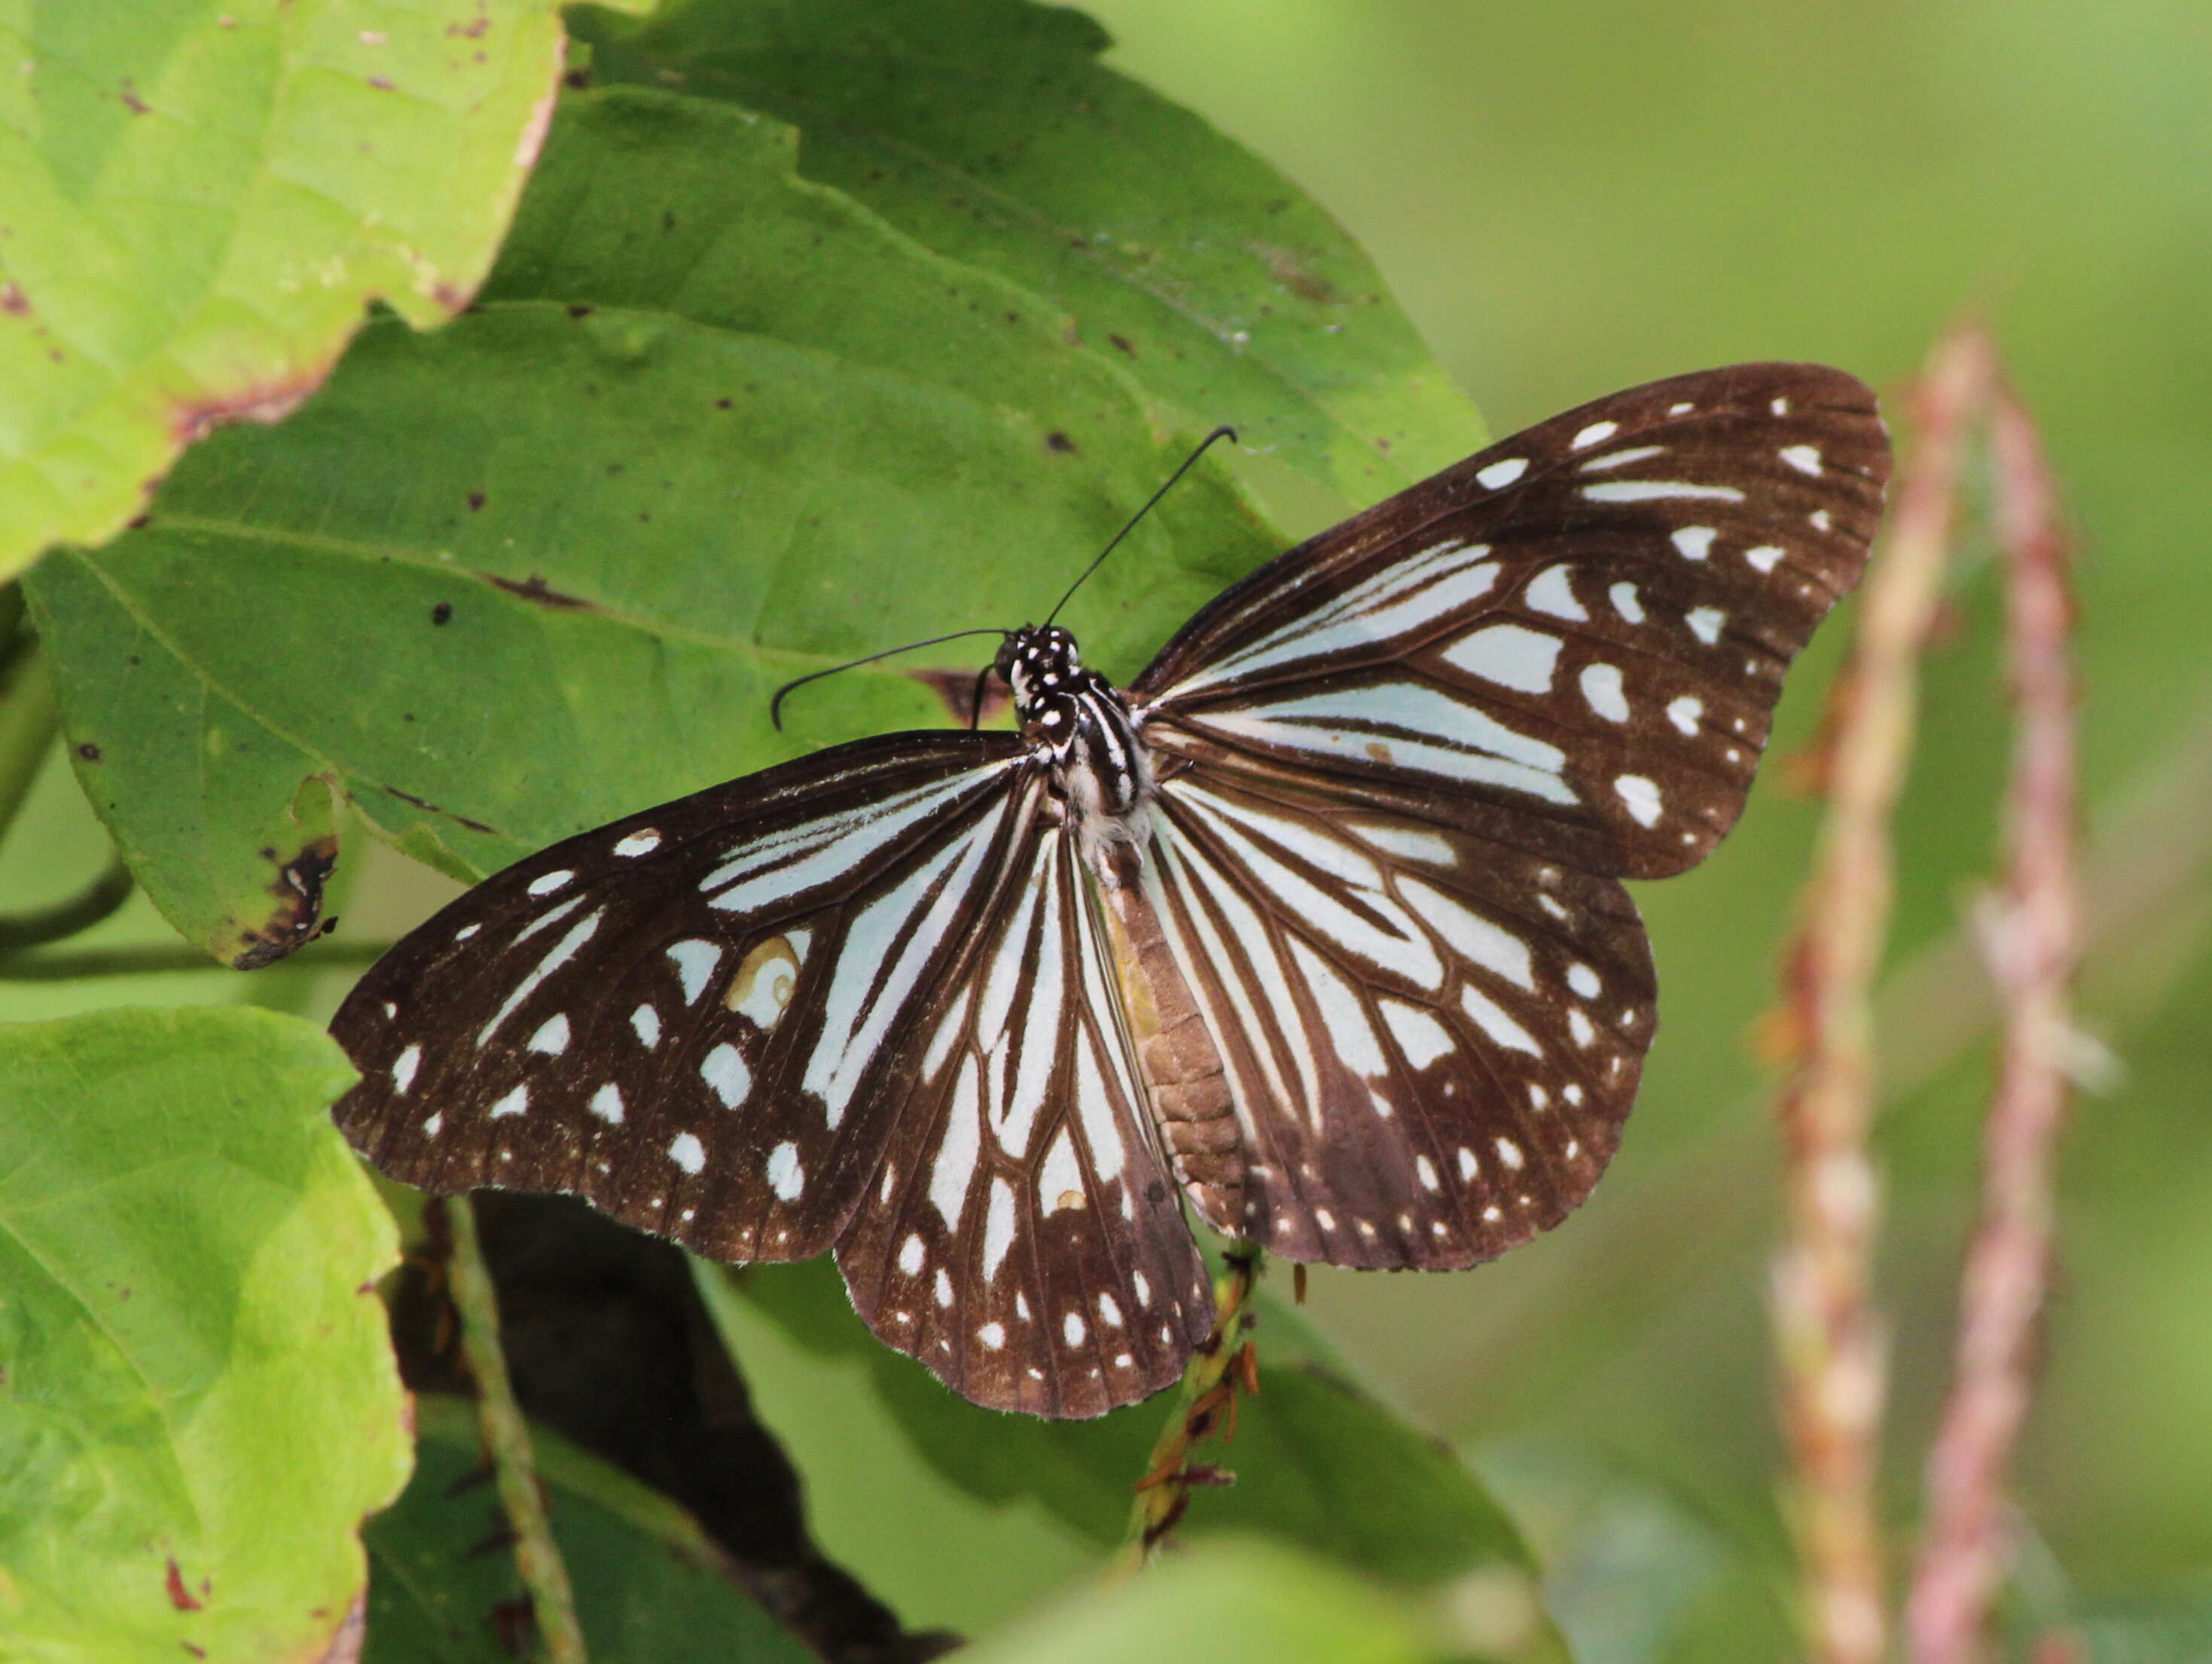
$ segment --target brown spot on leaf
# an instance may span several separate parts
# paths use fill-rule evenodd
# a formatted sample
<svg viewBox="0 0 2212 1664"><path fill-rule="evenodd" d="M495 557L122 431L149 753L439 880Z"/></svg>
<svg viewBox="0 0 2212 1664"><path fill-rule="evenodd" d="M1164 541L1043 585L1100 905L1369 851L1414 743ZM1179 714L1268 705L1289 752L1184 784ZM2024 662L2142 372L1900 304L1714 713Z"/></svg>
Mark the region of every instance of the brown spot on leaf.
<svg viewBox="0 0 2212 1664"><path fill-rule="evenodd" d="M393 83L390 78L380 76L368 77L368 85L374 88L388 91L393 90Z"/></svg>
<svg viewBox="0 0 2212 1664"><path fill-rule="evenodd" d="M934 691L943 701L952 720L961 725L995 720L1009 708L1010 695L1003 682L993 676L983 678L980 716L974 712L978 678L974 671L937 668L910 668L902 672Z"/></svg>
<svg viewBox="0 0 2212 1664"><path fill-rule="evenodd" d="M386 786L382 788L386 793L427 812L444 817L472 831L487 835L499 835L492 826L447 810L430 801L396 787Z"/></svg>
<svg viewBox="0 0 2212 1664"><path fill-rule="evenodd" d="M568 316L574 319L580 319L592 315L596 307L588 303L574 303L567 306L565 309Z"/></svg>
<svg viewBox="0 0 2212 1664"><path fill-rule="evenodd" d="M467 494L466 501L471 512L479 512L484 506L486 500L485 493L480 491L471 491Z"/></svg>
<svg viewBox="0 0 2212 1664"><path fill-rule="evenodd" d="M172 416L172 432L179 443L194 444L218 426L237 422L274 423L290 415L324 378L327 366L319 366L313 369L228 392L205 394L181 401Z"/></svg>
<svg viewBox="0 0 2212 1664"><path fill-rule="evenodd" d="M453 616L453 610L451 603L441 601L434 605L430 612L430 619L434 626L442 626L449 622Z"/></svg>
<svg viewBox="0 0 2212 1664"><path fill-rule="evenodd" d="M1334 302L1340 297L1326 279L1310 269L1296 251L1285 247L1255 242L1248 246L1265 263L1273 279L1304 300L1318 303Z"/></svg>
<svg viewBox="0 0 2212 1664"><path fill-rule="evenodd" d="M489 27L489 19L480 15L474 22L465 25L456 23L447 25L446 33L449 36L470 39L480 39Z"/></svg>
<svg viewBox="0 0 2212 1664"><path fill-rule="evenodd" d="M27 316L31 309L27 300L18 284L11 281L0 284L0 313L17 317Z"/></svg>
<svg viewBox="0 0 2212 1664"><path fill-rule="evenodd" d="M1045 446L1048 451L1059 453L1072 453L1077 449L1075 443L1064 431L1054 430L1045 436Z"/></svg>
<svg viewBox="0 0 2212 1664"><path fill-rule="evenodd" d="M101 749L96 743L84 742L77 746L77 755L83 760L89 762L100 762L102 756Z"/></svg>
<svg viewBox="0 0 2212 1664"><path fill-rule="evenodd" d="M1116 349L1133 358L1138 355L1135 348L1127 337L1118 333L1109 333L1109 343Z"/></svg>
<svg viewBox="0 0 2212 1664"><path fill-rule="evenodd" d="M186 1587L178 1561L172 1556L167 1559L165 1583L167 1592L173 1607L179 1611L200 1610L204 1603L195 1597Z"/></svg>
<svg viewBox="0 0 2212 1664"><path fill-rule="evenodd" d="M142 115L150 112L150 106L137 95L131 77L125 77L121 80L119 94L121 100L132 113Z"/></svg>
<svg viewBox="0 0 2212 1664"><path fill-rule="evenodd" d="M520 581L490 574L483 574L484 577L495 586L524 598L556 610L593 610L592 604L580 598L552 589L542 575L533 574Z"/></svg>
<svg viewBox="0 0 2212 1664"><path fill-rule="evenodd" d="M233 968L244 970L263 968L288 956L315 935L319 922L323 890L337 859L336 837L327 835L315 841L283 865L269 890L277 902L268 920L258 928L240 932L241 947L229 958ZM273 859L273 852L264 850L264 858Z"/></svg>

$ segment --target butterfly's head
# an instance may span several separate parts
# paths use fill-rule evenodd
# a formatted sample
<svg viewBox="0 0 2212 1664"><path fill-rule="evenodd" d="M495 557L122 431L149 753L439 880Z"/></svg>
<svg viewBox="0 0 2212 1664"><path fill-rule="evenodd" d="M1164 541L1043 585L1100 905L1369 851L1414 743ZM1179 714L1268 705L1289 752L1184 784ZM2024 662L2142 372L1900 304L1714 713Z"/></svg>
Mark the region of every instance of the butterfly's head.
<svg viewBox="0 0 2212 1664"><path fill-rule="evenodd" d="M994 666L1013 692L1018 707L1026 720L1039 702L1073 693L1085 685L1085 678L1075 639L1068 631L1054 625L1028 626L1007 635Z"/></svg>

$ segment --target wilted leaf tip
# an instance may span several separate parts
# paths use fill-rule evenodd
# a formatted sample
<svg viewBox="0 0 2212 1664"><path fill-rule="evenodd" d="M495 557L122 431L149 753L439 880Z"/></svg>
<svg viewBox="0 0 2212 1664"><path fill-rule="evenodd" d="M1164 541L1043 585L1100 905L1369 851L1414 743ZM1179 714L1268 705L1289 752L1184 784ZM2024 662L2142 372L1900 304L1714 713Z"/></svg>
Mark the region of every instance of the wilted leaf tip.
<svg viewBox="0 0 2212 1664"><path fill-rule="evenodd" d="M326 835L308 842L295 857L283 862L269 889L277 902L275 910L262 925L241 932L239 939L244 945L230 957L233 968L242 970L261 969L287 956L314 935L320 920L323 890L336 862L338 844L334 835ZM276 848L265 847L259 853L271 863L279 859Z"/></svg>

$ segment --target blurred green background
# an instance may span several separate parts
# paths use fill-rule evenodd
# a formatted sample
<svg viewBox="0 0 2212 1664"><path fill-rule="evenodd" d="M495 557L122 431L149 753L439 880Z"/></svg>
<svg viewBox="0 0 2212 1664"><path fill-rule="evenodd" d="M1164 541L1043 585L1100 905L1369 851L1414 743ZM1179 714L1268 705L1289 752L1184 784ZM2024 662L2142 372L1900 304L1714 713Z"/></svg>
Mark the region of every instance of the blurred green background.
<svg viewBox="0 0 2212 1664"><path fill-rule="evenodd" d="M1120 40L1108 61L1187 104L1279 165L1347 223L1498 434L1644 378L1754 356L1822 358L1895 393L1940 328L1968 308L1989 319L2052 450L2079 531L2090 896L2084 1022L2124 1066L2108 1090L2082 1101L2065 1151L2062 1267L2048 1323L2046 1378L2023 1459L2027 1605L2157 1589L2212 1575L2212 1052L2204 1011L2212 1002L2212 569L2202 546L2212 512L2212 13L2200 0L2054 3L1590 3L1540 8L1401 0L1110 0L1088 8ZM1770 1656L1783 1631L1784 1530L1763 1300L1776 1224L1771 1137L1749 1029L1764 1008L1816 817L1771 769L1731 843L1699 873L1641 893L1662 966L1663 1029L1623 1155L1590 1205L1546 1241L1460 1277L1314 1277L1316 1321L1413 1408L1475 1456L1544 1543L1581 1656L1628 1659L1656 1608L1616 1609L1607 1579L1642 1576L1672 1601L1670 1656ZM1978 1165L1987 996L1966 944L1966 913L1989 872L2007 738L1993 571L1970 538L1950 632L1930 662L1918 765L1900 824L1902 873L1883 1044L1888 1219L1881 1293L1895 1329L1889 1500L1909 1532L1928 1430L1948 1373L1951 1307ZM97 868L99 837L65 770L52 766L4 852L9 909L64 893ZM96 983L0 986L0 1017L40 1017L128 999L234 999L245 979L210 972ZM339 911L420 914L438 881L385 857ZM1808 732L1844 635L1832 629L1794 684L1779 729L1783 750ZM242 990L312 1013L333 1004L343 980L281 967ZM167 935L141 900L89 939L112 945ZM1273 501L1301 533L1343 506L1286 492Z"/></svg>

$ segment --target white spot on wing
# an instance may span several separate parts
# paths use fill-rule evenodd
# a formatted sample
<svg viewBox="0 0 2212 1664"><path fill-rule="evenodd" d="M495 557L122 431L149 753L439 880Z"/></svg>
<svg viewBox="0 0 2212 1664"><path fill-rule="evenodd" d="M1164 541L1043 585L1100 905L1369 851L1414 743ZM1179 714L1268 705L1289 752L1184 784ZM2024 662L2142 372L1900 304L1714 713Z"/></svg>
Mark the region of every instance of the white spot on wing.
<svg viewBox="0 0 2212 1664"><path fill-rule="evenodd" d="M1656 824L1662 813L1662 799L1657 784L1647 777L1625 774L1617 778L1614 783L1615 790L1632 817L1646 829Z"/></svg>
<svg viewBox="0 0 2212 1664"><path fill-rule="evenodd" d="M494 1118L523 1114L528 1108L528 1095L526 1086L518 1085L495 1102L489 1111L489 1117Z"/></svg>
<svg viewBox="0 0 2212 1664"><path fill-rule="evenodd" d="M627 835L612 847L612 853L618 857L635 858L649 853L659 846L662 840L659 830L647 828Z"/></svg>
<svg viewBox="0 0 2212 1664"><path fill-rule="evenodd" d="M1577 993L1586 999L1596 998L1601 989L1601 981L1589 965L1576 963L1570 968L1567 979L1570 986Z"/></svg>
<svg viewBox="0 0 2212 1664"><path fill-rule="evenodd" d="M1433 1193L1440 1190L1440 1181L1435 1168L1428 1155L1423 1154L1417 1157L1415 1166L1419 1181L1424 1188Z"/></svg>
<svg viewBox="0 0 2212 1664"><path fill-rule="evenodd" d="M602 1084L595 1092L589 1102L591 1111L611 1125L621 1125L624 1117L624 1106L621 1093L617 1086L611 1083Z"/></svg>
<svg viewBox="0 0 2212 1664"><path fill-rule="evenodd" d="M1617 666L1601 662L1587 665L1579 675L1579 684L1585 701L1596 714L1616 724L1627 721L1630 713L1624 689L1622 673Z"/></svg>
<svg viewBox="0 0 2212 1664"><path fill-rule="evenodd" d="M1709 606L1703 606L1692 610L1686 615L1686 622L1692 633L1701 641L1708 645L1716 644L1725 622L1725 615L1718 610Z"/></svg>
<svg viewBox="0 0 2212 1664"><path fill-rule="evenodd" d="M768 1156L764 1170L772 1191L780 1199L787 1202L794 1200L804 1192L805 1174L798 1157L796 1143L787 1140L776 1145Z"/></svg>
<svg viewBox="0 0 2212 1664"><path fill-rule="evenodd" d="M1016 1224L1016 1199L1011 1186L1002 1178L994 1177L986 1215L983 1248L983 1273L987 1281L994 1278L1013 1243Z"/></svg>
<svg viewBox="0 0 2212 1664"><path fill-rule="evenodd" d="M631 1014L630 1023L639 1041L648 1048L656 1046L660 1036L660 1023L656 1009L649 1004L641 1004Z"/></svg>
<svg viewBox="0 0 2212 1664"><path fill-rule="evenodd" d="M1461 1146L1457 1152L1459 1175L1462 1182L1472 1181L1479 1174L1479 1164L1474 1152L1465 1146Z"/></svg>
<svg viewBox="0 0 2212 1664"><path fill-rule="evenodd" d="M1395 999L1384 999L1378 1002L1384 1021L1411 1067L1419 1072L1456 1049L1449 1031L1426 1010Z"/></svg>
<svg viewBox="0 0 2212 1664"><path fill-rule="evenodd" d="M1529 950L1525 941L1492 921L1473 912L1451 897L1417 880L1401 880L1401 892L1423 919L1458 953L1494 975L1524 989L1534 990Z"/></svg>
<svg viewBox="0 0 2212 1664"><path fill-rule="evenodd" d="M1684 695L1672 701L1666 708L1666 713L1671 723L1679 732L1686 736L1693 736L1698 732L1700 718L1704 711L1702 701L1695 695Z"/></svg>
<svg viewBox="0 0 2212 1664"><path fill-rule="evenodd" d="M705 1154L702 1145L696 1136L688 1132L678 1135L669 1144L668 1151L670 1158L687 1173L696 1175L702 1171L705 1163Z"/></svg>
<svg viewBox="0 0 2212 1664"><path fill-rule="evenodd" d="M934 1293L937 1303L941 1308L949 1308L954 1302L954 1289L948 1273L942 1266L937 1272L934 1283Z"/></svg>
<svg viewBox="0 0 2212 1664"><path fill-rule="evenodd" d="M1745 552L1745 560L1761 574L1770 574L1784 557L1785 552L1781 547L1769 544L1747 549Z"/></svg>
<svg viewBox="0 0 2212 1664"><path fill-rule="evenodd" d="M1522 591L1525 604L1536 610L1573 622L1587 622L1589 615L1572 591L1569 567L1554 565L1543 569Z"/></svg>
<svg viewBox="0 0 2212 1664"><path fill-rule="evenodd" d="M1579 471L1585 474L1607 471L1662 453L1664 447L1657 445L1627 447L1592 459L1583 464Z"/></svg>
<svg viewBox="0 0 2212 1664"><path fill-rule="evenodd" d="M926 1249L922 1240L918 1234L910 1234L902 1245L897 1260L899 1269L908 1276L919 1275L926 1261Z"/></svg>
<svg viewBox="0 0 2212 1664"><path fill-rule="evenodd" d="M1443 658L1454 665L1497 683L1523 692L1549 693L1562 643L1557 637L1516 624L1500 623L1483 627L1466 634L1445 649Z"/></svg>
<svg viewBox="0 0 2212 1664"><path fill-rule="evenodd" d="M1352 821L1340 822L1366 843L1394 856L1447 868L1455 865L1456 854L1449 842L1437 834L1408 828Z"/></svg>
<svg viewBox="0 0 2212 1664"><path fill-rule="evenodd" d="M676 966L686 1005L696 1003L706 987L708 979L723 954L720 944L697 938L678 942L667 950L667 955Z"/></svg>
<svg viewBox="0 0 2212 1664"><path fill-rule="evenodd" d="M574 879L575 875L573 870L562 870L542 875L531 882L527 888L530 896L542 896L554 893L565 886Z"/></svg>
<svg viewBox="0 0 2212 1664"><path fill-rule="evenodd" d="M1613 436L1619 430L1619 423L1608 420L1596 422L1587 426L1576 434L1570 442L1570 449L1579 450L1601 443Z"/></svg>
<svg viewBox="0 0 2212 1664"><path fill-rule="evenodd" d="M752 1083L751 1071L737 1048L726 1042L713 1048L700 1064L700 1076L726 1108L736 1108L744 1101Z"/></svg>
<svg viewBox="0 0 2212 1664"><path fill-rule="evenodd" d="M1103 1291L1097 1296L1097 1305L1101 1321L1108 1327L1116 1328L1122 1327L1123 1320L1120 1308L1110 1292Z"/></svg>
<svg viewBox="0 0 2212 1664"><path fill-rule="evenodd" d="M980 1154L981 1088L979 1061L971 1055L962 1058L953 1081L945 1134L932 1167L928 1195L948 1229L957 1229Z"/></svg>
<svg viewBox="0 0 2212 1664"><path fill-rule="evenodd" d="M1478 471L1475 477L1479 483L1487 489L1500 489L1518 481L1525 472L1528 465L1527 459L1516 458L1504 459L1487 465Z"/></svg>
<svg viewBox="0 0 2212 1664"><path fill-rule="evenodd" d="M1808 445L1797 445L1781 448L1778 453L1781 460L1789 466L1808 476L1818 477L1823 473L1821 454L1818 447Z"/></svg>
<svg viewBox="0 0 2212 1664"><path fill-rule="evenodd" d="M1048 1152L1037 1181L1041 1211L1048 1215L1064 1208L1079 1210L1086 1205L1081 1171L1068 1131L1063 1127Z"/></svg>
<svg viewBox="0 0 2212 1664"><path fill-rule="evenodd" d="M1832 529L1832 521L1830 511L1824 508L1812 512L1808 520L1816 529L1825 531Z"/></svg>
<svg viewBox="0 0 2212 1664"><path fill-rule="evenodd" d="M546 1020L526 1042L527 1049L549 1055L558 1055L565 1052L570 1039L570 1025L565 1013L556 1013Z"/></svg>
<svg viewBox="0 0 2212 1664"><path fill-rule="evenodd" d="M1613 583L1608 589L1608 597L1617 614L1624 620L1632 624L1642 624L1646 619L1635 584L1625 581Z"/></svg>
<svg viewBox="0 0 2212 1664"><path fill-rule="evenodd" d="M1540 1055L1540 1049L1534 1039L1499 1006L1469 984L1462 987L1461 1003L1467 1013L1492 1041L1502 1046L1534 1055Z"/></svg>
<svg viewBox="0 0 2212 1664"><path fill-rule="evenodd" d="M1738 502L1744 501L1744 492L1734 487L1701 485L1688 482L1644 481L1613 481L1589 484L1579 489L1582 495L1589 501L1605 502L1628 502L1674 499L1698 499Z"/></svg>
<svg viewBox="0 0 2212 1664"><path fill-rule="evenodd" d="M1717 534L1717 528L1705 526L1681 527L1671 534L1671 540L1683 557L1694 562L1702 562L1707 559Z"/></svg>
<svg viewBox="0 0 2212 1664"><path fill-rule="evenodd" d="M1571 1035L1577 1047L1587 1048L1595 1038L1595 1028L1581 1008L1573 1008L1569 1012L1569 1025Z"/></svg>
<svg viewBox="0 0 2212 1664"><path fill-rule="evenodd" d="M1525 1165L1525 1158L1519 1146L1510 1139L1501 1137L1495 1139L1495 1147L1501 1160L1510 1171L1520 1172Z"/></svg>
<svg viewBox="0 0 2212 1664"><path fill-rule="evenodd" d="M442 1113L434 1113L422 1123L422 1131L426 1137L434 1138L442 1128Z"/></svg>
<svg viewBox="0 0 2212 1664"><path fill-rule="evenodd" d="M419 1044L410 1044L392 1066L391 1077L395 1092L402 1096L409 1090L416 1077L422 1055L422 1047Z"/></svg>
<svg viewBox="0 0 2212 1664"><path fill-rule="evenodd" d="M1003 1324L994 1321L982 1325L977 1331L977 1337L988 1350L997 1351L1002 1349L1005 1342L1006 1333Z"/></svg>
<svg viewBox="0 0 2212 1664"><path fill-rule="evenodd" d="M1070 1311L1065 1315L1062 1329L1065 1343L1071 1347L1080 1345L1087 1333L1085 1323L1079 1313Z"/></svg>

